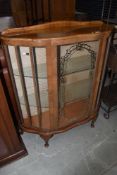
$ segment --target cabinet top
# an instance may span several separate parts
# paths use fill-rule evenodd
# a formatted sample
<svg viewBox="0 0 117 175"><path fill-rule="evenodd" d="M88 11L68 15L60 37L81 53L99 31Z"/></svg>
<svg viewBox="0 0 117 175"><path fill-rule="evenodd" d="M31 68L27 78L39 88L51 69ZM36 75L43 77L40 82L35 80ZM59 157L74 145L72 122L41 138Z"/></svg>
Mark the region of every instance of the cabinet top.
<svg viewBox="0 0 117 175"><path fill-rule="evenodd" d="M49 41L47 40L52 40L60 38L62 39L67 37L79 35L79 36L83 36L88 34L92 35L97 34L97 35L102 34L100 35L105 34L109 35L110 34L112 30L112 26L106 24L101 21L82 22L74 21L58 21L54 22L51 22L37 25L33 26L24 27L20 28L16 28L8 29L2 32L1 37L3 41L5 40L9 41L14 39L16 42L16 38L18 42L18 40L26 40L24 41L32 40L32 42L35 40L44 40Z"/></svg>

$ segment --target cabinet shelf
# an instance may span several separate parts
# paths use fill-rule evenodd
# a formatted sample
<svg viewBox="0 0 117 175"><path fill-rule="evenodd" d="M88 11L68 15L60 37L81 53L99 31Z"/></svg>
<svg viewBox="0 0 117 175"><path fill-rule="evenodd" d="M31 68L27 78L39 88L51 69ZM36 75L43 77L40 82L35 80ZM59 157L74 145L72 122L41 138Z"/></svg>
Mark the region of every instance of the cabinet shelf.
<svg viewBox="0 0 117 175"><path fill-rule="evenodd" d="M46 64L39 64L41 65L37 65L38 78L41 79L47 79L47 73L46 68ZM28 67L23 67L23 69L24 77L33 78L32 74L32 70L30 66ZM18 69L14 69L13 74L14 72L14 76L20 76Z"/></svg>
<svg viewBox="0 0 117 175"><path fill-rule="evenodd" d="M90 70L94 68L94 65L92 68L91 60L91 56L88 54L84 54L80 56L78 55L77 57L68 58L70 59L64 63L64 75L67 75L72 73L79 72L87 70ZM79 52L77 53L79 54Z"/></svg>
<svg viewBox="0 0 117 175"><path fill-rule="evenodd" d="M75 57L70 58L65 64L64 69L64 76L67 75L74 73L83 71L87 70L91 70L95 67L92 68L91 63L91 58L89 54L83 54L83 55ZM43 79L47 79L47 76L46 63L42 63L44 64L37 64L37 71L38 77L36 78ZM32 74L32 70L30 66L28 67L23 67L23 69L24 77L33 78ZM18 69L14 69L14 76L20 76Z"/></svg>
<svg viewBox="0 0 117 175"><path fill-rule="evenodd" d="M41 108L48 108L48 92L46 91L41 91L40 95L41 103ZM35 95L33 92L32 94L28 94L28 98L30 106L31 107L38 107L36 103L35 96ZM24 98L22 97L24 96L20 97L19 96L20 104L25 105Z"/></svg>

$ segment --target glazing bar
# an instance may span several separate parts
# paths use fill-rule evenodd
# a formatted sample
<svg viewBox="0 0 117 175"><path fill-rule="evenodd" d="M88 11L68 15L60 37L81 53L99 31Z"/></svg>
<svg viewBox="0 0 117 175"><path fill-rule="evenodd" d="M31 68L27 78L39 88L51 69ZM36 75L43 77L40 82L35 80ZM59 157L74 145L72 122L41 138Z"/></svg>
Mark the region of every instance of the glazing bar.
<svg viewBox="0 0 117 175"><path fill-rule="evenodd" d="M39 125L41 128L41 122L42 118L40 117L42 117L41 112L42 114L41 110L41 106L40 95L39 86L38 75L37 64L35 50L34 48L30 48L30 55L31 63L32 71L34 86L35 95L37 107L38 116L39 118L38 117L39 121Z"/></svg>

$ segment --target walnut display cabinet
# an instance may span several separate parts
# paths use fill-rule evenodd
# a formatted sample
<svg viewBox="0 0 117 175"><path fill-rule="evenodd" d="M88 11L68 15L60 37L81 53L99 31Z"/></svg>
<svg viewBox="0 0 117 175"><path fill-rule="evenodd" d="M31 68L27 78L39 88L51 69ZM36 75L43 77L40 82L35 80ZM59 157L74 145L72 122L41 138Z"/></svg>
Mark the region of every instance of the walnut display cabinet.
<svg viewBox="0 0 117 175"><path fill-rule="evenodd" d="M3 32L2 33L2 43L12 83L13 90L15 94L14 99L14 108L18 108L17 117L19 121L19 126L22 131L30 132L39 134L45 141L45 146L48 146L48 140L55 134L64 132L72 128L92 120L92 126L93 126L98 114L100 94L106 61L105 53L109 42L108 41L112 28L100 21L87 22L67 21L60 21L56 22L52 22L39 25L21 28L9 29Z"/></svg>

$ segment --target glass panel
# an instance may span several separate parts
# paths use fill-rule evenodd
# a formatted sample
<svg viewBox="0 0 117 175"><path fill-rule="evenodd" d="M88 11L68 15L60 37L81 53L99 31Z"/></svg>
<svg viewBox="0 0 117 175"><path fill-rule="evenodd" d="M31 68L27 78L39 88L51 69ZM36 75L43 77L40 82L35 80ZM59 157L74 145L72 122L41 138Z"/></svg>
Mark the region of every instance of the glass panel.
<svg viewBox="0 0 117 175"><path fill-rule="evenodd" d="M37 60L37 64L38 76L39 85L40 93L40 97L42 112L48 111L49 110L48 103L48 87L47 76L47 72L46 57L46 48L35 48L35 52Z"/></svg>
<svg viewBox="0 0 117 175"><path fill-rule="evenodd" d="M98 53L99 41L93 41L91 42L82 42L70 45L64 45L60 46L59 51L59 57L60 59L58 60L59 64L58 69L60 82L59 85L59 99L60 107L63 108L65 104L72 103L70 102L80 101L85 99L90 98L92 86L93 77L94 73L95 64L97 53Z"/></svg>
<svg viewBox="0 0 117 175"><path fill-rule="evenodd" d="M10 58L11 63L12 67L13 68L9 68L13 70L13 73L16 86L19 99L21 107L22 113L24 118L27 118L27 114L28 116L27 112L24 98L23 93L22 84L21 86L20 76L18 75L20 75L17 63L15 50L14 46L8 46ZM22 96L22 101L20 101L20 99ZM22 102L23 100L23 104Z"/></svg>
<svg viewBox="0 0 117 175"><path fill-rule="evenodd" d="M34 86L33 79L32 70L31 63L31 59L29 55L30 52L28 47L20 47L20 53L22 64L24 76L26 87L28 98L30 109L31 115L34 116L32 115L37 115L37 108L35 96ZM25 102L23 97L21 96L20 95L20 100L21 104L25 105Z"/></svg>

